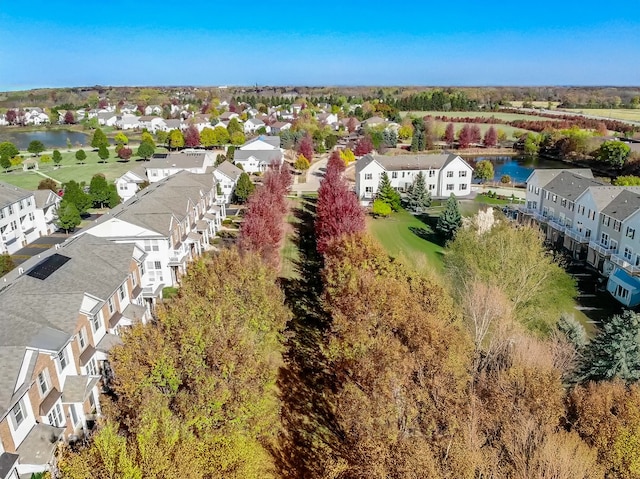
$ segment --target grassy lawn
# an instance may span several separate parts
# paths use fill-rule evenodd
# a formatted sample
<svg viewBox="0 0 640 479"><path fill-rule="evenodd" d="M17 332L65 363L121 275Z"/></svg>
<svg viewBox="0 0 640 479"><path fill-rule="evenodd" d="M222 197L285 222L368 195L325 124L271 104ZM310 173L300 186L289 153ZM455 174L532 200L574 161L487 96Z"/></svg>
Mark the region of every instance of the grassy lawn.
<svg viewBox="0 0 640 479"><path fill-rule="evenodd" d="M297 231L301 220L294 215L293 210L300 207L301 203L301 199L296 198L294 199L289 199L290 211L286 219L284 243L281 250L281 265L280 276L289 279L299 278L298 269L297 265L300 259L300 254L297 242Z"/></svg>
<svg viewBox="0 0 640 479"><path fill-rule="evenodd" d="M610 118L623 120L636 121L640 122L640 109L565 109L560 110L569 113L580 113L597 116L605 118Z"/></svg>
<svg viewBox="0 0 640 479"><path fill-rule="evenodd" d="M381 244L390 255L401 258L408 264L420 269L432 270L438 274L442 272L443 265L442 261L443 247L436 243L437 239L430 226L403 209L386 218L375 219L371 217L367 218L367 227L369 231Z"/></svg>
<svg viewBox="0 0 640 479"><path fill-rule="evenodd" d="M506 121L523 120L532 120L532 119L544 121L548 121L553 119L533 115L510 113L505 113L489 111L469 112L464 112L450 111L446 112L438 111L411 111L407 112L401 112L402 117L409 115L418 117L423 117L429 115L434 117L439 116L455 117L478 118L490 118L492 117L497 119Z"/></svg>
<svg viewBox="0 0 640 479"><path fill-rule="evenodd" d="M549 107L549 103L551 103L551 109L555 109L561 103L559 102L537 101L532 101L530 102L534 108L543 108L547 109ZM515 108L521 108L523 105L524 101L510 101L511 105Z"/></svg>
<svg viewBox="0 0 640 479"><path fill-rule="evenodd" d="M57 169L53 163L39 164L39 173L33 170L23 171L21 166L15 168L7 173L0 173L0 181L28 189L36 189L39 182L47 176L51 177L61 183L73 180L89 183L92 177L98 173L104 174L107 180L111 182L129 170L134 168L141 163L134 156L128 163L117 159L114 148L110 148L110 157L106 163L101 163L97 153L90 148L84 149L88 156L83 164L78 164L75 158L75 151L60 150L62 155L62 161ZM22 155L26 159L33 158L29 153Z"/></svg>

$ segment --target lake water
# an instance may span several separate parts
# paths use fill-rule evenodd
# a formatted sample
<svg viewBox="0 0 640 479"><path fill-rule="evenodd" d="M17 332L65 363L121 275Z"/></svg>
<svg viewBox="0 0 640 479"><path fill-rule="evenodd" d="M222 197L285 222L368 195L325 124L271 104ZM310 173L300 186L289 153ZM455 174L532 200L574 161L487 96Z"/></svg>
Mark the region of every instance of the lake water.
<svg viewBox="0 0 640 479"><path fill-rule="evenodd" d="M35 131L16 131L9 129L0 129L0 142L8 141L12 143L20 150L26 150L31 141L38 140L42 142L46 148L62 148L67 146L67 139L70 140L73 146L81 145L86 147L90 142L92 138L81 132L65 130Z"/></svg>
<svg viewBox="0 0 640 479"><path fill-rule="evenodd" d="M503 175L509 175L514 183L524 183L533 170L538 169L571 168L571 166L559 161L546 159L535 156L478 156L474 157L468 157L464 159L473 167L475 167L475 163L482 160L490 160L494 166L494 180L498 182Z"/></svg>

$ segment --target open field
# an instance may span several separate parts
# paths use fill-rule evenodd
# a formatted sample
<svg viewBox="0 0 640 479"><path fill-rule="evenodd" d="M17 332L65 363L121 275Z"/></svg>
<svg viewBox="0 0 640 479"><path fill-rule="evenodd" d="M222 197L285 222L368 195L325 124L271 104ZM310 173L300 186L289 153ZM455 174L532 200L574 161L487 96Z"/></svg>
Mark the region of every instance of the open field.
<svg viewBox="0 0 640 479"><path fill-rule="evenodd" d="M446 112L440 111L409 111L407 112L401 112L401 116L412 116L416 117L433 116L461 117L474 118L493 118L504 121L525 120L532 120L549 121L553 119L531 115L511 113L505 113L489 111L471 112L466 112L450 111Z"/></svg>
<svg viewBox="0 0 640 479"><path fill-rule="evenodd" d="M559 102L537 101L530 101L531 105L535 108L555 109L561 103ZM515 108L519 108L523 107L524 101L510 101L509 103Z"/></svg>
<svg viewBox="0 0 640 479"><path fill-rule="evenodd" d="M129 161L125 162L116 158L114 148L110 148L110 157L106 163L101 163L97 153L90 148L84 150L88 155L84 164L78 164L75 158L75 151L60 150L63 158L58 168L52 163L44 164L40 162L38 171L33 170L23 171L21 166L15 167L7 173L0 173L0 181L28 189L36 189L39 182L47 176L61 183L72 180L89 183L92 177L98 173L104 174L107 180L111 182L129 170L135 168L139 163L138 158L134 157ZM21 152L24 159L32 159L32 154Z"/></svg>
<svg viewBox="0 0 640 479"><path fill-rule="evenodd" d="M606 118L607 118L640 122L640 109L563 109L558 111L566 112L569 114L574 113L578 113Z"/></svg>

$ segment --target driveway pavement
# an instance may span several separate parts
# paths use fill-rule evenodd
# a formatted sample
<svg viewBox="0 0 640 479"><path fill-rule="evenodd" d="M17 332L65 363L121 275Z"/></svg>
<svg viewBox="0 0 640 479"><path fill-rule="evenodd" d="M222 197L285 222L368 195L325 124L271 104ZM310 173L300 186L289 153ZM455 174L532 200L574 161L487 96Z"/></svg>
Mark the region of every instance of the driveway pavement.
<svg viewBox="0 0 640 479"><path fill-rule="evenodd" d="M300 183L294 183L291 188L293 192L299 193L306 192L317 192L320 186L320 182L324 176L325 173L329 155L324 153L320 159L312 164L310 168L306 172L306 182Z"/></svg>

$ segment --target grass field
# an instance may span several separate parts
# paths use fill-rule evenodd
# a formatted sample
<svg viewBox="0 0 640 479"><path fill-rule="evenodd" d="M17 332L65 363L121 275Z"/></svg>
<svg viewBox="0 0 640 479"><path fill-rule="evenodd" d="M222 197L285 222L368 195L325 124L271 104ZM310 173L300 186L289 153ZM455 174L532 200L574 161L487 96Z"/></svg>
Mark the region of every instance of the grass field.
<svg viewBox="0 0 640 479"><path fill-rule="evenodd" d="M110 157L106 163L101 163L97 153L90 148L84 149L88 156L84 164L78 164L75 158L75 151L60 150L63 158L58 168L52 162L45 164L40 162L38 171L33 170L23 171L21 166L15 168L6 173L0 173L0 181L28 189L36 189L39 182L47 176L61 183L72 180L89 183L92 177L98 173L104 174L107 180L111 182L129 170L135 168L139 163L138 158L134 157L127 162L117 159L114 148L110 148ZM32 154L21 152L24 159L32 158Z"/></svg>
<svg viewBox="0 0 640 479"><path fill-rule="evenodd" d="M423 117L429 115L434 117L438 116L457 117L480 118L489 118L493 117L497 119L506 121L523 120L532 120L532 119L544 121L548 121L553 119L531 115L510 113L505 113L489 111L473 112L455 112L451 111L447 112L437 111L410 111L408 112L401 112L402 117L409 115L417 117Z"/></svg>
<svg viewBox="0 0 640 479"><path fill-rule="evenodd" d="M640 122L640 109L565 109L558 111L565 111L568 113L579 113L607 118Z"/></svg>
<svg viewBox="0 0 640 479"><path fill-rule="evenodd" d="M531 105L535 108L555 109L561 103L559 102L537 101L530 101ZM524 101L511 101L510 104L515 108L522 108Z"/></svg>

